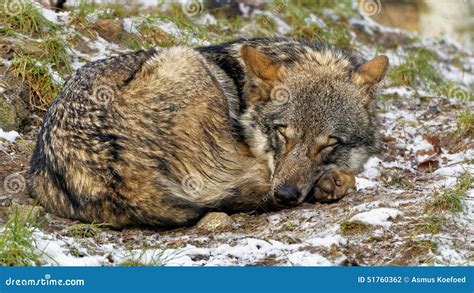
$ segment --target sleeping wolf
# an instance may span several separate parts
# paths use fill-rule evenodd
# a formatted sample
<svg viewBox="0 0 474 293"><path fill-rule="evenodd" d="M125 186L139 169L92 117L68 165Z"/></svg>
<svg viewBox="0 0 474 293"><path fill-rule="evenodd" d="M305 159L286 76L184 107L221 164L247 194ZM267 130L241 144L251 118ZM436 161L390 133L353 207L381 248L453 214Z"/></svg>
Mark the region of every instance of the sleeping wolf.
<svg viewBox="0 0 474 293"><path fill-rule="evenodd" d="M133 225L148 225L167 228L192 224L208 211L241 212L276 210L295 205L305 201L340 199L354 184L354 174L359 171L369 156L379 151L381 142L373 101L373 90L386 72L389 60L383 55L363 64L355 58L326 44L283 38L238 39L218 46L191 48L182 46L129 53L89 64L78 70L65 84L62 90L45 115L31 162L29 191L47 210L60 216L88 222L104 222L118 228Z"/></svg>

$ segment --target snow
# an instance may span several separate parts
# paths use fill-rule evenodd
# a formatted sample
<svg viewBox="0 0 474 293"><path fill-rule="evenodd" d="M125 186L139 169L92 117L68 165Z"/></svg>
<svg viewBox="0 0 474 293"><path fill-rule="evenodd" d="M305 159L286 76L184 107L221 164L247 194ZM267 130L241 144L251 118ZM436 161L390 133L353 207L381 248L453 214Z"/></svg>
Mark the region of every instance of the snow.
<svg viewBox="0 0 474 293"><path fill-rule="evenodd" d="M328 236L321 237L317 237L310 239L309 239L304 243L310 244L316 246L323 246L327 248L329 248L333 245L338 244L336 245L344 244L348 241L344 238L339 235L326 235Z"/></svg>
<svg viewBox="0 0 474 293"><path fill-rule="evenodd" d="M17 131L12 130L12 131L5 132L1 127L0 130L0 138L4 139L12 143L14 143L17 137L21 136L20 135Z"/></svg>
<svg viewBox="0 0 474 293"><path fill-rule="evenodd" d="M389 227L392 223L389 221L404 214L400 210L389 208L377 208L372 210L354 215L350 220L353 221L360 221L367 224L371 225Z"/></svg>
<svg viewBox="0 0 474 293"><path fill-rule="evenodd" d="M373 188L377 186L378 186L379 183L372 180L367 179L362 177L356 177L356 189L359 190Z"/></svg>
<svg viewBox="0 0 474 293"><path fill-rule="evenodd" d="M56 239L56 237L52 235L47 235L42 232L38 230L34 233L35 241L36 246L38 250L42 252L42 260L51 265L64 266L99 266L103 261L104 257L98 256L92 256L76 257L71 254L66 247L69 244L74 242L71 238L67 239L67 238L60 240Z"/></svg>
<svg viewBox="0 0 474 293"><path fill-rule="evenodd" d="M298 251L287 256L289 265L296 266L331 266L332 264L329 260L322 256L318 254L312 254L308 252L304 251Z"/></svg>
<svg viewBox="0 0 474 293"><path fill-rule="evenodd" d="M139 19L135 18L124 18L123 21L123 28L125 32L137 34L139 33L138 27L143 21Z"/></svg>

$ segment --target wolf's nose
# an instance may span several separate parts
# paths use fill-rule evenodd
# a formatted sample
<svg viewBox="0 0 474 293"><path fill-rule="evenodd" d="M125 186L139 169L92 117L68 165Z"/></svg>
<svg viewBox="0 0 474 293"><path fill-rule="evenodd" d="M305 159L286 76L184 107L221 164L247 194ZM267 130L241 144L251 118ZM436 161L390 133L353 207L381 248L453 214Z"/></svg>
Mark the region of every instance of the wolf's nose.
<svg viewBox="0 0 474 293"><path fill-rule="evenodd" d="M279 200L280 201L285 204L290 204L297 203L301 195L301 193L299 189L292 186L284 185L283 186L279 186L276 190L276 195Z"/></svg>

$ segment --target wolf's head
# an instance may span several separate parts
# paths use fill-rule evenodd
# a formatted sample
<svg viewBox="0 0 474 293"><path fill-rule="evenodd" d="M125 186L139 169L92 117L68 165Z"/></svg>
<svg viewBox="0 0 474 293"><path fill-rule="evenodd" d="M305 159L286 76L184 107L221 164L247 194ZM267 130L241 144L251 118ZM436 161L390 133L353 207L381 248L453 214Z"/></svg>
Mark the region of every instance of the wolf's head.
<svg viewBox="0 0 474 293"><path fill-rule="evenodd" d="M245 112L241 118L247 140L254 155L266 159L273 174L272 181L274 194L277 202L283 198L298 203L302 202L315 183L325 171L335 169L356 173L360 172L367 159L381 149L381 139L374 110L373 91L376 84L382 80L388 66L388 57L381 56L361 65L340 51L327 47L316 49L307 44L295 43L276 45L270 48L259 48L248 44L241 47L241 55L249 79L244 88L247 103Z"/></svg>

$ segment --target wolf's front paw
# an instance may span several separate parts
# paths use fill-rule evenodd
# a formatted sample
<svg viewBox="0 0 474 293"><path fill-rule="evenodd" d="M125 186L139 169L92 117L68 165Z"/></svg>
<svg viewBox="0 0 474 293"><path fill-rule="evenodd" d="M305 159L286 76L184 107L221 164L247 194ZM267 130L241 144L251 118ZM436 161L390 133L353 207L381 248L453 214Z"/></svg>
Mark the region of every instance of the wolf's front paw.
<svg viewBox="0 0 474 293"><path fill-rule="evenodd" d="M329 171L322 175L323 176L319 179L314 188L314 200L318 202L328 202L338 200L345 196L347 194L355 189L355 177L353 174L342 171L334 170L336 171Z"/></svg>

